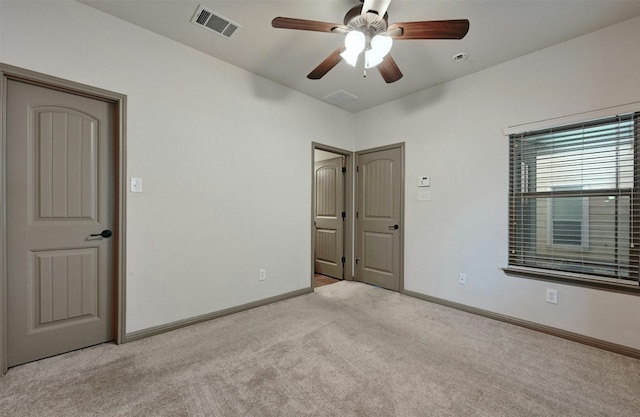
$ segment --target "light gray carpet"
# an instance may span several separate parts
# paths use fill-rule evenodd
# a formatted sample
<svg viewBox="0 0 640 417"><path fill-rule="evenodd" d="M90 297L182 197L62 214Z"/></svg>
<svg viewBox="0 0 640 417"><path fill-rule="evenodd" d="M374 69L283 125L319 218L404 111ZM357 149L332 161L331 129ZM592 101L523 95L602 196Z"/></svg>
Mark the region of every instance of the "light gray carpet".
<svg viewBox="0 0 640 417"><path fill-rule="evenodd" d="M13 368L0 382L0 415L5 416L434 416L640 416L640 361L358 283L342 282L320 288L314 293L120 346L106 344Z"/></svg>

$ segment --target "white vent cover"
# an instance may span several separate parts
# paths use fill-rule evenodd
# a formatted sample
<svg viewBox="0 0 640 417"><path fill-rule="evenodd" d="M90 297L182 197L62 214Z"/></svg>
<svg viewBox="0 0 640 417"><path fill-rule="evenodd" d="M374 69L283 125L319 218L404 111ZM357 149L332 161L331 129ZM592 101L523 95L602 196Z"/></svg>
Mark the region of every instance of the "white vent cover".
<svg viewBox="0 0 640 417"><path fill-rule="evenodd" d="M215 13L211 10L199 5L194 15L191 20L191 23L195 24L222 36L228 39L232 36L237 29L241 27L240 25L227 18Z"/></svg>
<svg viewBox="0 0 640 417"><path fill-rule="evenodd" d="M336 105L341 106L352 102L358 100L358 97L341 89L322 98L326 101Z"/></svg>

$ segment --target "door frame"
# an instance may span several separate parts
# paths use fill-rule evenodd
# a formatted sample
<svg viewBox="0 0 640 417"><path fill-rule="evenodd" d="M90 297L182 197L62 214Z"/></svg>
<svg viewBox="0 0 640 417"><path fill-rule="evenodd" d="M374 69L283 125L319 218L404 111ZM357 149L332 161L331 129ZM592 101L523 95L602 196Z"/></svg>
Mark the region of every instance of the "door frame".
<svg viewBox="0 0 640 417"><path fill-rule="evenodd" d="M125 267L126 217L126 95L51 76L6 64L0 63L0 118L2 122L2 130L0 134L0 293L0 376L5 375L8 369L7 353L8 289L7 267L6 262L7 257L6 174L6 154L7 84L9 79L112 103L115 107L114 118L114 173L115 199L114 204L115 224L113 228L115 232L114 253L114 328L115 343L120 344L126 342L125 319L125 309L126 271Z"/></svg>
<svg viewBox="0 0 640 417"><path fill-rule="evenodd" d="M346 170L345 174L344 195L344 203L346 214L343 226L343 251L346 259L344 267L344 280L353 281L353 221L354 215L353 196L354 184L353 186L354 175L353 152L323 144L312 142L311 153L311 214L310 218L311 244L311 264L310 285L313 289L313 282L315 271L315 230L313 222L314 221L315 183L315 151L320 150L333 153L344 157Z"/></svg>
<svg viewBox="0 0 640 417"><path fill-rule="evenodd" d="M405 142L401 142L392 144L361 150L355 152L355 162L357 167L360 155L381 151L400 148L401 167L400 168L401 174L400 183L400 215L399 224L400 228L399 257L399 288L398 292L403 294L405 293L404 282L404 261L405 219L405 189L406 185L405 180ZM354 229L355 239L357 239L359 235L357 230L358 226L358 222L354 221ZM356 199L360 198L359 190L355 189ZM355 184L357 188L357 179L354 177ZM358 277L354 277L354 279L359 281ZM357 200L356 201L356 208L358 207ZM354 243L354 248L358 246Z"/></svg>

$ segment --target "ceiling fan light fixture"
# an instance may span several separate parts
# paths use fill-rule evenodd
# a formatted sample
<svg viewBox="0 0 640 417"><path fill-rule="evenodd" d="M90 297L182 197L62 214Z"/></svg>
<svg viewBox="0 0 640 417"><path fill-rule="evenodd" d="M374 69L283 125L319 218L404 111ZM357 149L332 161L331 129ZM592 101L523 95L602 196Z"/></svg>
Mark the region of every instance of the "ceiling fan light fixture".
<svg viewBox="0 0 640 417"><path fill-rule="evenodd" d="M346 34L345 41L345 51L339 55L350 65L354 67L356 66L360 53L364 50L366 41L364 33L354 30Z"/></svg>
<svg viewBox="0 0 640 417"><path fill-rule="evenodd" d="M382 62L385 56L389 53L393 43L392 39L390 36L379 34L373 37L370 42L371 48L365 52L365 68L371 68L376 66Z"/></svg>
<svg viewBox="0 0 640 417"><path fill-rule="evenodd" d="M361 31L354 30L347 33L345 37L345 46L347 50L351 53L358 54L364 50L365 44L365 35Z"/></svg>
<svg viewBox="0 0 640 417"><path fill-rule="evenodd" d="M383 34L379 34L374 36L371 40L371 48L375 54L380 56L382 58L388 54L392 48L393 42L392 38L390 36Z"/></svg>
<svg viewBox="0 0 640 417"><path fill-rule="evenodd" d="M355 52L354 50L346 49L345 51L340 54L340 55L347 63L353 67L355 67L357 63L359 55L360 55L360 51Z"/></svg>
<svg viewBox="0 0 640 417"><path fill-rule="evenodd" d="M365 53L365 68L369 69L374 67L381 63L383 60L383 56L381 56L373 52L373 50L367 50Z"/></svg>

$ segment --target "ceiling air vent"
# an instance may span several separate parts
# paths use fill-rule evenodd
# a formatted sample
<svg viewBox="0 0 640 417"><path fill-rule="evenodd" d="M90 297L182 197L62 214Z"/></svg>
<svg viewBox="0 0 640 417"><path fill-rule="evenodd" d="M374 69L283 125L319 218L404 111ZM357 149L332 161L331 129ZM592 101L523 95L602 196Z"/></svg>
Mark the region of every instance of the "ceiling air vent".
<svg viewBox="0 0 640 417"><path fill-rule="evenodd" d="M358 97L341 89L322 98L326 101L336 105L341 106L352 102L358 100Z"/></svg>
<svg viewBox="0 0 640 417"><path fill-rule="evenodd" d="M215 13L212 11L200 5L197 9L190 22L220 35L226 38L230 38L237 29L241 27L240 25L227 18Z"/></svg>

